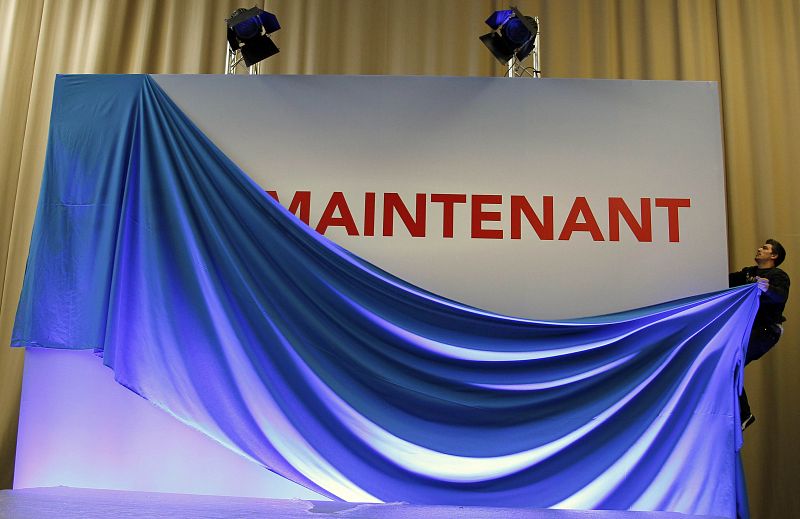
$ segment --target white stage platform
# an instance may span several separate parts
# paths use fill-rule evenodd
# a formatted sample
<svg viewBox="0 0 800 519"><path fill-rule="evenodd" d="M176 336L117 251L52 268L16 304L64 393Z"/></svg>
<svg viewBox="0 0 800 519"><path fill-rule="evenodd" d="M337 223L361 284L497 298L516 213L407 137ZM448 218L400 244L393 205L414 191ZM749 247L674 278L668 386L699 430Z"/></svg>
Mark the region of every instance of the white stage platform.
<svg viewBox="0 0 800 519"><path fill-rule="evenodd" d="M239 519L274 518L288 519L331 518L362 519L419 519L485 519L492 518L515 519L690 519L694 518L715 519L710 516L698 516L667 512L598 511L584 511L445 506L424 506L399 503L365 504L319 501L264 499L84 489L65 487L54 487L0 491L0 519L117 519L145 517L151 519L226 519L234 517Z"/></svg>

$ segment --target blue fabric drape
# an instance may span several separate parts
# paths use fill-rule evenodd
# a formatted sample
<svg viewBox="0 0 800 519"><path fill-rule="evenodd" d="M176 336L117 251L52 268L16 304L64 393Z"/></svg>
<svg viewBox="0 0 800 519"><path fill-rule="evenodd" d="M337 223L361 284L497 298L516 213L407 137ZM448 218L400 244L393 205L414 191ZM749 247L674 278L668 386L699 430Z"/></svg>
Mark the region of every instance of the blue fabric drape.
<svg viewBox="0 0 800 519"><path fill-rule="evenodd" d="M539 507L658 510L736 517L736 505L746 502L737 487L739 433L735 392L741 384L743 350L758 303L757 290L747 287L703 295L625 313L570 321L548 322L500 316L450 301L408 284L345 251L309 229L271 199L211 143L148 76L59 76L56 84L43 185L12 345L97 349L122 384L182 420L277 473L325 495L344 500Z"/></svg>

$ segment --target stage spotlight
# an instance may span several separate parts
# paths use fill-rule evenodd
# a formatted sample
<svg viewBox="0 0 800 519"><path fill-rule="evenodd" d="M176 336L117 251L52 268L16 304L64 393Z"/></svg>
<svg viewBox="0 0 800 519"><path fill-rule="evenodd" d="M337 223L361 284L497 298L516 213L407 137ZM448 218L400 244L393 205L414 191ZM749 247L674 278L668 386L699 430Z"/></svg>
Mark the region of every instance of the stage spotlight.
<svg viewBox="0 0 800 519"><path fill-rule="evenodd" d="M494 56L504 65L514 58L521 61L533 51L538 30L538 22L535 18L523 15L514 6L510 9L495 12L484 22L492 28L492 32L479 37Z"/></svg>
<svg viewBox="0 0 800 519"><path fill-rule="evenodd" d="M280 29L279 23L276 16L257 7L249 9L240 8L235 10L227 21L227 37L231 52L240 51L245 64L249 67L279 52L278 48L270 38L270 34Z"/></svg>

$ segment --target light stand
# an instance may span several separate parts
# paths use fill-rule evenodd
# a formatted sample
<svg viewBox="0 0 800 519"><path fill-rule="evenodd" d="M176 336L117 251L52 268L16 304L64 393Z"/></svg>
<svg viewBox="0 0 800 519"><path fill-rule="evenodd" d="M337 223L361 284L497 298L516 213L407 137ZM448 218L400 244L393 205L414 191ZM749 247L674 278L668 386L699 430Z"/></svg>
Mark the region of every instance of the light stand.
<svg viewBox="0 0 800 519"><path fill-rule="evenodd" d="M250 75L260 74L260 62L280 51L270 37L271 34L281 28L276 16L257 7L249 9L240 8L235 10L227 21L227 43L225 70L225 74L236 74L238 65L243 61Z"/></svg>
<svg viewBox="0 0 800 519"><path fill-rule="evenodd" d="M540 57L541 48L540 45L540 39L541 25L538 17L533 17L537 29L535 33L533 48L532 52L527 56L520 60L514 55L507 61L507 77L523 77L526 75L533 78L541 78ZM524 62L530 56L532 65L528 67L525 66Z"/></svg>
<svg viewBox="0 0 800 519"><path fill-rule="evenodd" d="M541 78L540 60L541 56L540 43L540 23L538 17L524 16L517 8L513 6L507 10L495 11L484 21L493 31L479 37L481 41L501 64L506 66L506 76L511 77L520 77L527 76L535 78ZM525 61L530 56L532 65L526 66Z"/></svg>

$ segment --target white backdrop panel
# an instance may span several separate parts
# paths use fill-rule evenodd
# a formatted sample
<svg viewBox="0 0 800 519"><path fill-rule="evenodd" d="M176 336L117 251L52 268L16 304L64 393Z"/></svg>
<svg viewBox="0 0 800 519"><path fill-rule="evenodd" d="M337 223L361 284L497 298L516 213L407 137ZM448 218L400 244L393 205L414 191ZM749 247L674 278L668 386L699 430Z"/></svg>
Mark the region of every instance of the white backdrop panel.
<svg viewBox="0 0 800 519"><path fill-rule="evenodd" d="M726 224L719 107L716 82L680 82L482 78L295 76L243 77L223 76L157 76L158 83L214 142L265 189L277 191L285 206L297 190L311 191L311 225L316 226L333 191L343 192L358 228L362 228L365 192L377 193L376 236L348 236L342 226L328 228L326 235L346 248L409 281L437 293L484 309L536 318L567 318L633 308L726 287L727 263ZM484 211L500 213L501 222L484 222L483 229L503 229L503 239L472 238L470 203L454 205L453 238L442 238L442 204L429 202L433 193L502 195L502 204L485 204ZM395 217L395 236L381 236L381 194L397 192L413 212L415 193L428 195L426 237L412 237ZM510 239L510 195L524 195L541 216L542 196L554 197L554 240L540 240L523 218L521 239ZM619 241L609 241L608 197L622 197L639 219L641 197L651 200L653 242L640 242L622 221ZM605 241L594 241L589 232L577 231L567 240L557 239L576 197L585 197ZM690 199L691 207L678 209L680 242L668 241L668 208L655 207L655 198Z"/></svg>
<svg viewBox="0 0 800 519"><path fill-rule="evenodd" d="M297 190L311 192L310 223L316 228L333 192L342 192L359 233L350 237L343 226L330 226L325 234L338 243L387 270L426 289L469 304L503 313L546 319L606 313L720 289L726 287L727 255L723 169L718 98L716 83L480 78L294 76L242 77L220 76L156 76L158 82L198 126L264 189L276 191L286 205ZM247 496L308 498L316 495L241 459L113 383L110 372L89 352L30 352L26 359L15 481L16 488L56 485ZM412 237L396 217L394 236L382 235L383 193L397 193L414 214L414 195L424 194L427 213L424 237ZM540 240L523 218L520 239L511 239L511 195L525 196L541 217L544 196L553 197L553 240ZM651 206L652 241L639 241L623 220L618 241L610 241L609 197L621 197L641 220L639 200L645 197ZM580 229L564 240L557 239L577 197L583 197L596 220L600 241ZM500 203L482 205L484 213L497 213L498 222L486 214L480 228L503 232L500 239L473 238L474 195L500 195ZM436 194L465 194L467 203L453 205L453 238L443 238L443 204L431 201ZM677 209L679 241L669 241L668 208L655 206L658 198L688 200L692 206ZM365 193L376 193L375 236L365 236ZM92 440L109 435L123 439L124 452ZM573 220L579 229L587 221L585 211Z"/></svg>

